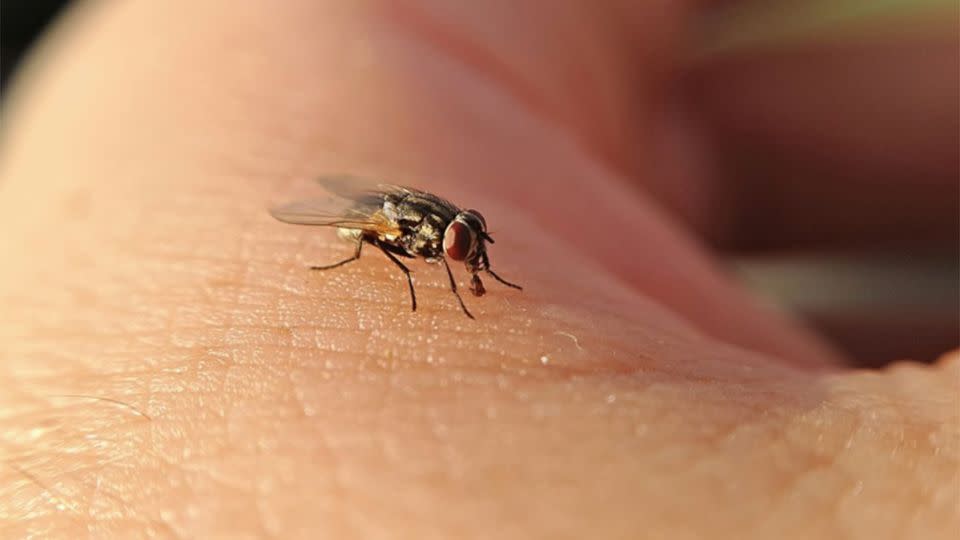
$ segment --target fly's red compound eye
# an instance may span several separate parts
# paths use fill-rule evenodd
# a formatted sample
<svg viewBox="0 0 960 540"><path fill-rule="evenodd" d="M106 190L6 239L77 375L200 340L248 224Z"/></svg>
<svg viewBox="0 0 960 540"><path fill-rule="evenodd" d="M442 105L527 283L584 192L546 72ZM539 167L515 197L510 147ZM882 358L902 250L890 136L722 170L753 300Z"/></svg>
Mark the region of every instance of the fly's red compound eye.
<svg viewBox="0 0 960 540"><path fill-rule="evenodd" d="M446 255L451 259L457 261L463 261L470 254L475 240L473 231L466 225L460 221L454 220L447 228L444 234L443 243L443 248Z"/></svg>
<svg viewBox="0 0 960 540"><path fill-rule="evenodd" d="M466 211L471 214L477 218L481 222L483 231L487 231L487 225L485 219L482 214L478 211L473 209Z"/></svg>

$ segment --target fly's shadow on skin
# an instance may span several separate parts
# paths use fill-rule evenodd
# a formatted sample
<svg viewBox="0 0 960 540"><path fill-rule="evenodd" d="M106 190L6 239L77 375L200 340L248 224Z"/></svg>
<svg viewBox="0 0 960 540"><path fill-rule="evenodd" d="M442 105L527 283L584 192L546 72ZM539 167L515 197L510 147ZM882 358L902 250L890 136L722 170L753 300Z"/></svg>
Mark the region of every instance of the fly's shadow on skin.
<svg viewBox="0 0 960 540"><path fill-rule="evenodd" d="M450 288L466 317L474 319L460 295L449 261L462 262L470 276L470 291L477 297L484 296L486 289L479 275L482 271L507 287L522 290L521 286L507 281L492 270L486 244L494 244L485 219L477 210L461 208L442 197L413 188L374 182L347 175L334 175L317 178L317 183L334 197L296 201L271 209L270 214L279 221L292 224L336 228L340 237L354 243L354 254L347 258L330 264L309 267L313 270L331 270L359 260L364 245L374 246L406 276L411 300L411 311L417 311L417 300L411 271L401 259L422 259L429 263L442 264L448 276Z"/></svg>

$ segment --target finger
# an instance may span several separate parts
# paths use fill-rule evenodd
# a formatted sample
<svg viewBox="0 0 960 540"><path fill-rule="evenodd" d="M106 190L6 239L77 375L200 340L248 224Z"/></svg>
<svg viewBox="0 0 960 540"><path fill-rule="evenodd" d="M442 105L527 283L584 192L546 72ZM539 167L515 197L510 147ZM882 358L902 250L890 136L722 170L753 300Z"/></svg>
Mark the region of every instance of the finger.
<svg viewBox="0 0 960 540"><path fill-rule="evenodd" d="M264 18L237 8L221 16L224 43L256 38L258 48L214 49L217 54L196 54L214 31L198 22L183 25L169 45L145 44L142 59L132 66L125 52L96 50L100 70L73 66L71 127L46 142L77 148L85 142L109 149L113 167L128 166L130 182L119 188L134 201L153 196L156 189L193 193L215 178L173 169L179 163L231 162L236 178L247 177L276 189L274 199L288 198L296 180L331 171L348 171L431 188L451 197L486 197L528 214L545 229L573 244L606 269L704 331L723 340L808 365L820 364L833 357L823 345L783 318L754 304L710 264L697 246L649 201L627 189L606 166L571 140L570 130L556 128L552 114L531 112L529 105L451 52L417 34L390 9L384 8L371 18L361 8L314 8L303 5L304 19ZM92 183L78 166L46 175L46 190L62 182ZM35 103L43 103L60 85L37 78ZM320 13L332 28L316 36L307 30ZM286 32L310 37L309 45L281 38ZM32 113L49 119L66 113L49 108ZM98 118L109 113L121 119L107 127ZM546 55L545 65L567 66L558 57ZM134 27L110 29L133 40ZM106 102L101 91L106 86L119 95ZM441 17L420 12L405 17ZM152 15L160 20L173 15L162 12ZM567 34L554 29L553 40ZM263 197L263 206L278 201ZM130 80L151 82L133 86ZM495 257L510 257L502 250Z"/></svg>

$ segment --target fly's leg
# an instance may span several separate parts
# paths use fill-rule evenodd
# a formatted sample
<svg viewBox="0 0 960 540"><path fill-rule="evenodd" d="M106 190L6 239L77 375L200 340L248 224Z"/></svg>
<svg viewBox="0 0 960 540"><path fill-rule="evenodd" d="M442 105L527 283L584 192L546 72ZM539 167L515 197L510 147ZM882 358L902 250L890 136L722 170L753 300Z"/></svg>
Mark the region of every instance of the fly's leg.
<svg viewBox="0 0 960 540"><path fill-rule="evenodd" d="M490 269L489 259L485 250L481 255L481 260L482 264L481 268L501 283L509 287L514 288L519 290L523 290L521 286L515 284L507 281L502 278Z"/></svg>
<svg viewBox="0 0 960 540"><path fill-rule="evenodd" d="M360 258L363 242L363 237L360 237L357 242L353 256L341 261L330 265L318 266L310 266L310 270L326 270L333 269L354 261Z"/></svg>
<svg viewBox="0 0 960 540"><path fill-rule="evenodd" d="M384 254L403 271L407 278L412 304L412 311L416 311L417 304L414 287L412 282L411 271L399 260L382 245L378 241L377 245Z"/></svg>
<svg viewBox="0 0 960 540"><path fill-rule="evenodd" d="M480 278L477 274L473 274L471 282L471 290L475 296L480 297L484 295L486 291Z"/></svg>
<svg viewBox="0 0 960 540"><path fill-rule="evenodd" d="M445 258L441 258L449 278L451 290L456 297L463 311L470 319L474 319L474 317L469 311L466 307L457 289L456 283L449 266Z"/></svg>
<svg viewBox="0 0 960 540"><path fill-rule="evenodd" d="M485 271L495 278L499 282L509 287L514 288L519 290L523 290L521 286L515 284L507 281L502 278L488 268Z"/></svg>

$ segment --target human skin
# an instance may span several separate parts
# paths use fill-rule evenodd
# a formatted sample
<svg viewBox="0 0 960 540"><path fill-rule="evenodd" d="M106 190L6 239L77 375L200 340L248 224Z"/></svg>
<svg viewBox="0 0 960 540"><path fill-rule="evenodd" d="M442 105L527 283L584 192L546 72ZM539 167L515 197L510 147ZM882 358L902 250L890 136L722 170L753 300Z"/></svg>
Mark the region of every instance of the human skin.
<svg viewBox="0 0 960 540"><path fill-rule="evenodd" d="M688 228L712 224L709 163L684 111L664 115L661 99L676 66L675 49L692 7L610 3L609 11L570 1L549 14L508 3L450 9L447 2L303 2L121 2L84 6L45 44L5 111L0 190L0 536L90 537L289 538L949 538L960 526L957 354L929 366L902 362L880 372L846 371L842 357L787 319L759 306L724 277ZM498 243L489 249L495 270L526 288L520 293L488 280L486 297L464 296L477 321L460 313L440 267L414 262L419 308L411 314L401 275L372 249L358 262L325 274L305 269L350 255L331 231L280 224L265 212L271 204L318 194L309 177L342 170L417 185L482 210ZM705 195L701 201L677 198L677 185Z"/></svg>

